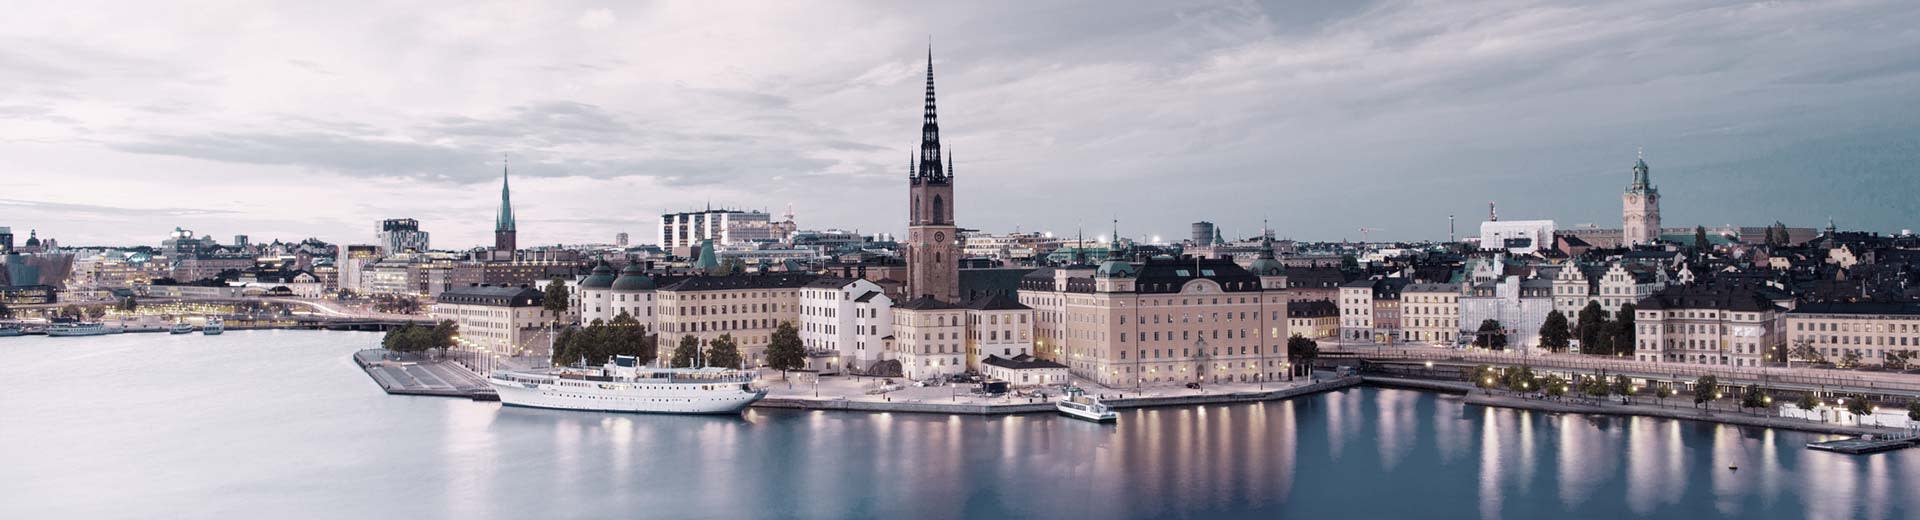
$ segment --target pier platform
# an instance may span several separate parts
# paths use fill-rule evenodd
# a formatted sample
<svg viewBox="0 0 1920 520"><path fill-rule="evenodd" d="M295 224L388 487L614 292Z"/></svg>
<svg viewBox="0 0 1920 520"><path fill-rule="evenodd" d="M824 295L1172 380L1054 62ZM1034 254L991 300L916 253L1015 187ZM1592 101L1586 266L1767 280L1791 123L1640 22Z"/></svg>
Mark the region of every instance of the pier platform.
<svg viewBox="0 0 1920 520"><path fill-rule="evenodd" d="M1896 450L1914 446L1918 439L1911 435L1901 436L1874 436L1870 438L1866 436L1853 438L1811 443L1806 444L1807 448L1816 450L1850 454L1868 454Z"/></svg>
<svg viewBox="0 0 1920 520"><path fill-rule="evenodd" d="M483 378L448 360L389 360L386 350L370 349L356 352L353 356L354 361L388 394L469 398L478 401L498 401L498 396L492 388Z"/></svg>

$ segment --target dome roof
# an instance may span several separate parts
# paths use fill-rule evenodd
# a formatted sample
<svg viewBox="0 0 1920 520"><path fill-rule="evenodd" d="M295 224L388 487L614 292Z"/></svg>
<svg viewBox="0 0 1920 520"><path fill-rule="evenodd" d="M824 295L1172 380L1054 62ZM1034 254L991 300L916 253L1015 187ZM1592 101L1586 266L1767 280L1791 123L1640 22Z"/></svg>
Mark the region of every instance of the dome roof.
<svg viewBox="0 0 1920 520"><path fill-rule="evenodd" d="M1275 259L1271 258L1260 258L1255 260L1249 265L1248 270L1259 276L1276 276L1284 274L1285 269L1282 263Z"/></svg>
<svg viewBox="0 0 1920 520"><path fill-rule="evenodd" d="M1133 277L1138 274L1137 269L1133 264L1116 259L1110 259L1100 264L1096 270L1095 277Z"/></svg>
<svg viewBox="0 0 1920 520"><path fill-rule="evenodd" d="M644 270L639 264L635 263L629 265L621 271L620 276L612 282L611 288L616 291L650 291L656 289L655 281L650 277L646 275Z"/></svg>
<svg viewBox="0 0 1920 520"><path fill-rule="evenodd" d="M593 269L590 275L581 281L580 287L584 289L602 289L609 288L615 281L611 267L604 263L601 263Z"/></svg>

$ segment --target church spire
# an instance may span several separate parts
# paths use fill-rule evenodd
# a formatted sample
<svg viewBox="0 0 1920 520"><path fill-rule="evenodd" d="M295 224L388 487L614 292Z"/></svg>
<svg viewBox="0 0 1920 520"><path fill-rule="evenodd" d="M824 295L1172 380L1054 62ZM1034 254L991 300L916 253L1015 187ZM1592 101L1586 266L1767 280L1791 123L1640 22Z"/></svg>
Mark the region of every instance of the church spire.
<svg viewBox="0 0 1920 520"><path fill-rule="evenodd" d="M508 170L507 159L503 155L503 169L501 199L496 221L496 232L509 231L516 231L516 225L510 202L510 192L508 180Z"/></svg>
<svg viewBox="0 0 1920 520"><path fill-rule="evenodd" d="M919 168L915 179L929 182L944 183L949 180L942 163L942 154L940 145L937 118L932 49L930 44L928 48L927 69L924 103L922 141L920 145Z"/></svg>

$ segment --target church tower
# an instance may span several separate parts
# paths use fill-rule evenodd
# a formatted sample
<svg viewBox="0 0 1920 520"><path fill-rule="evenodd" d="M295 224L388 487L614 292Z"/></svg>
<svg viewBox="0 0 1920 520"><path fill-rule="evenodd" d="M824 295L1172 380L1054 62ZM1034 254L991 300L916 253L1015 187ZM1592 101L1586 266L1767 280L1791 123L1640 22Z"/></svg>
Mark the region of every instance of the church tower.
<svg viewBox="0 0 1920 520"><path fill-rule="evenodd" d="M927 296L950 303L959 303L958 262L960 253L958 229L954 222L953 162L949 155L944 166L936 114L932 56L929 48L922 132L917 160L910 164L909 181L909 223L907 240L904 249L908 270L907 295L908 299Z"/></svg>
<svg viewBox="0 0 1920 520"><path fill-rule="evenodd" d="M506 255L509 259L516 249L516 225L510 202L507 168L503 161L503 179L500 205L496 220L494 255Z"/></svg>
<svg viewBox="0 0 1920 520"><path fill-rule="evenodd" d="M1632 169L1632 182L1623 195L1623 245L1632 246L1651 244L1659 239L1661 227L1658 190L1650 183L1649 170L1642 154Z"/></svg>

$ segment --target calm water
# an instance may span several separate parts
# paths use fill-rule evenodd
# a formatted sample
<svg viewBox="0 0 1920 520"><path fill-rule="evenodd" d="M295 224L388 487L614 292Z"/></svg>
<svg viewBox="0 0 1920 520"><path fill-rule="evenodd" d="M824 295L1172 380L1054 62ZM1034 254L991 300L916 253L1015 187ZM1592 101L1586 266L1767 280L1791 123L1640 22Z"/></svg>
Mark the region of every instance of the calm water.
<svg viewBox="0 0 1920 520"><path fill-rule="evenodd" d="M1410 391L1358 389L1284 402L1127 412L1115 427L1044 416L988 418L754 410L743 417L681 417L552 412L441 398L385 396L347 357L375 340L363 333L260 331L215 336L122 335L93 338L2 338L0 357L0 518L658 518L1233 517L1510 518L1575 517L1907 518L1920 512L1920 493L1904 491L1920 481L1920 450L1861 457L1810 452L1800 446L1823 436L1667 420L1560 416L1466 406L1454 398Z"/></svg>

